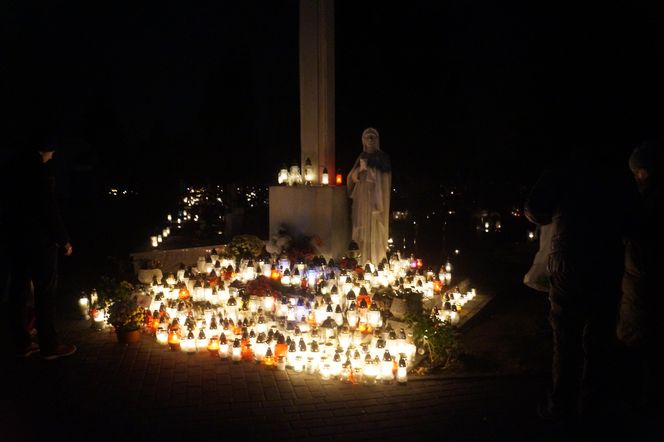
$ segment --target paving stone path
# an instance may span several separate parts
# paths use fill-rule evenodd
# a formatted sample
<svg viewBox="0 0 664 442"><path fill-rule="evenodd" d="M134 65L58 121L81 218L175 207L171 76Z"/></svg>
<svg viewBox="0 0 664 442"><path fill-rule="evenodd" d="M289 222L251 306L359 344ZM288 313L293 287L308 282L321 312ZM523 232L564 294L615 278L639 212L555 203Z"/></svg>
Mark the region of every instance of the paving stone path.
<svg viewBox="0 0 664 442"><path fill-rule="evenodd" d="M144 334L139 345L119 345L113 333L91 331L83 321L71 321L62 325L67 340L78 344L79 350L74 356L54 361L43 361L37 356L18 361L8 361L7 386L0 407L5 434L20 440L54 440L50 434L77 440L144 440L148 438L192 440L207 440L239 434L251 440L260 437L296 440L422 440L434 437L443 440L477 440L496 435L499 439L526 436L545 441L551 435L548 426L537 418L534 406L546 380L539 377L492 376L422 377L411 376L407 385L352 385L333 380L323 381L317 376L271 369L248 362L232 363L204 353L190 355L169 351ZM41 421L39 415L43 413L50 418ZM54 421L59 425L48 427Z"/></svg>

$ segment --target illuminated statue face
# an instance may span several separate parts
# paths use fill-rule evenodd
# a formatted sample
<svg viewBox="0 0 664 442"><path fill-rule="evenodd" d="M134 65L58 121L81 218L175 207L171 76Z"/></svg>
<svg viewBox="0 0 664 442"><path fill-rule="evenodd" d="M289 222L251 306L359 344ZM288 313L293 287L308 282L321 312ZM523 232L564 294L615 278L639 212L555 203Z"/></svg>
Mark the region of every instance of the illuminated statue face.
<svg viewBox="0 0 664 442"><path fill-rule="evenodd" d="M365 152L371 153L375 152L378 148L378 138L377 134L371 131L367 131L369 132L364 133L362 137L363 144Z"/></svg>

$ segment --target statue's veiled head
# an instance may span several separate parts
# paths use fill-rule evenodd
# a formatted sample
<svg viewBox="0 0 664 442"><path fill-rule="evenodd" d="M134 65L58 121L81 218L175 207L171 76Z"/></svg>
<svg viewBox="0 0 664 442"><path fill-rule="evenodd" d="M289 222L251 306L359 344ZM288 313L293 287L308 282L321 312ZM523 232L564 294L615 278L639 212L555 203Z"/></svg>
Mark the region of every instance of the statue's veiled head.
<svg viewBox="0 0 664 442"><path fill-rule="evenodd" d="M377 130L373 128L368 128L363 131L362 136L363 150L368 153L373 153L380 150L379 143L379 135Z"/></svg>

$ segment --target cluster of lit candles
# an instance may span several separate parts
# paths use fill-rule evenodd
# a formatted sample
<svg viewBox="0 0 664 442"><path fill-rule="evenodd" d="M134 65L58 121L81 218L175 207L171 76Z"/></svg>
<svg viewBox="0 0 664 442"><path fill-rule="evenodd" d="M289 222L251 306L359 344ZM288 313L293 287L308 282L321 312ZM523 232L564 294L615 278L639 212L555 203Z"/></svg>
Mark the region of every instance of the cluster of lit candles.
<svg viewBox="0 0 664 442"><path fill-rule="evenodd" d="M171 226L177 229L181 229L184 224L191 221L195 222L199 221L199 216L196 214L192 214L192 210L183 209L185 210L178 211L175 217L169 213L166 217L169 225L162 229L160 233L150 236L150 243L152 247L158 247L171 233ZM183 197L183 202L185 206L191 209L199 204L201 200L201 192L203 191L187 187L188 195Z"/></svg>
<svg viewBox="0 0 664 442"><path fill-rule="evenodd" d="M335 326L307 327L307 323L301 323L290 328L284 321L266 321L261 314L257 323L239 326L232 321L224 321L222 326L217 325L215 319L207 329L205 320L199 320L183 335L175 327L159 327L155 334L158 343L186 353L207 352L214 356L237 363L247 361L282 370L289 369L299 373L319 374L324 380L334 378L352 382L407 382L408 361L415 355L415 346L409 342L402 328L399 332L379 330L369 334L343 327L337 332Z"/></svg>
<svg viewBox="0 0 664 442"><path fill-rule="evenodd" d="M163 241L166 238L170 235L170 227L163 228L161 234L150 236L150 240L152 247L158 247Z"/></svg>
<svg viewBox="0 0 664 442"><path fill-rule="evenodd" d="M326 186L331 184L329 173L327 168L324 166L319 179L310 160L311 159L307 158L301 172L299 165L295 164L291 165L289 169L285 165L278 171L277 180L279 184L292 186L301 184L310 185L314 185L318 184ZM334 177L334 185L343 185L343 180L342 175L340 171L338 171Z"/></svg>
<svg viewBox="0 0 664 442"><path fill-rule="evenodd" d="M144 295L150 295L150 318L146 329L152 333L159 344L190 354L205 352L233 362L250 361L279 369L320 375L324 379L339 379L351 382L406 382L409 369L413 367L417 349L412 339L403 328L393 329L373 295L381 288L392 286L396 292L406 289L421 292L425 299L440 296L441 308L434 311L442 321L458 322L460 308L475 297L475 291L443 293L442 288L451 281L451 265L447 262L436 275L432 271L422 272L422 260L394 258L377 266L366 264L363 272L341 269L333 263L311 266L299 263L292 267L287 257L274 262L243 260L235 270L235 260L221 257L214 252L199 259L194 268L180 270L144 289ZM249 288L254 280L261 277L265 283L269 279L286 287L285 295L275 296L271 293L252 294ZM92 319L101 329L104 325L104 312L98 310ZM81 311L87 312L90 300L86 297L81 299Z"/></svg>
<svg viewBox="0 0 664 442"><path fill-rule="evenodd" d="M175 218L170 214L167 215L167 219L169 226L163 228L160 234L150 236L150 242L152 247L157 247L171 234L171 230L170 225L174 224L178 229L182 229L182 224L188 221L192 221L192 214L186 210L184 210ZM193 221L198 221L198 215L193 215ZM187 197L184 198L185 204L189 201Z"/></svg>

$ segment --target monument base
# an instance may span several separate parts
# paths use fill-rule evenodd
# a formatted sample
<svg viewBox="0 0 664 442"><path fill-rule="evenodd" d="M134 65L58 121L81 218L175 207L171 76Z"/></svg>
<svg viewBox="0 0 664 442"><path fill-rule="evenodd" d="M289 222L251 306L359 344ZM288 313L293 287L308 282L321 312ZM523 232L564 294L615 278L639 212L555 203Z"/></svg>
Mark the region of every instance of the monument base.
<svg viewBox="0 0 664 442"><path fill-rule="evenodd" d="M349 204L346 187L342 186L272 186L269 190L269 214L270 236L278 231L281 226L287 228L291 235L319 236L323 244L318 246L319 252L327 259L337 259L346 254L350 240L350 227Z"/></svg>
<svg viewBox="0 0 664 442"><path fill-rule="evenodd" d="M174 273L179 269L181 262L187 266L191 266L195 267L199 257L203 257L210 253L213 248L219 251L223 250L226 245L220 244L215 245L202 246L172 249L157 249L138 252L130 254L133 260L134 271L138 276L142 261L159 261L160 267L164 274L163 276L170 272Z"/></svg>

